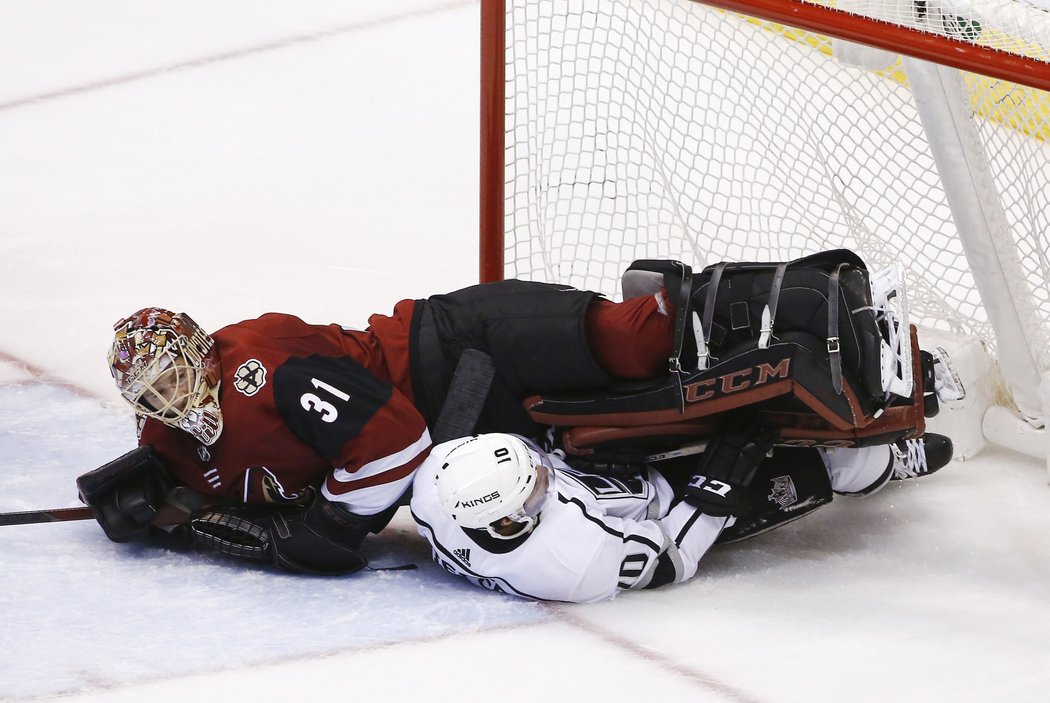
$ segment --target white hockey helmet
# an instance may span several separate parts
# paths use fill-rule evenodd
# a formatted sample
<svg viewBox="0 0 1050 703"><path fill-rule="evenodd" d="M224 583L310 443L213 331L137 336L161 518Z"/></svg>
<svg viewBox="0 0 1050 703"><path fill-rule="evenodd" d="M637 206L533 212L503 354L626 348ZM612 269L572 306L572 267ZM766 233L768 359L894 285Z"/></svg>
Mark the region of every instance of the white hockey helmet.
<svg viewBox="0 0 1050 703"><path fill-rule="evenodd" d="M458 525L465 528L486 530L497 539L511 539L528 533L535 527L553 482L550 462L545 454L516 435L493 433L471 437L452 449L435 475L438 497L444 509Z"/></svg>
<svg viewBox="0 0 1050 703"><path fill-rule="evenodd" d="M218 403L220 374L218 357L213 338L202 330L189 316L159 308L145 308L114 324L115 337L108 356L111 373L122 396L140 415L154 418L170 426L184 430L206 445L212 445L222 431L222 418Z"/></svg>

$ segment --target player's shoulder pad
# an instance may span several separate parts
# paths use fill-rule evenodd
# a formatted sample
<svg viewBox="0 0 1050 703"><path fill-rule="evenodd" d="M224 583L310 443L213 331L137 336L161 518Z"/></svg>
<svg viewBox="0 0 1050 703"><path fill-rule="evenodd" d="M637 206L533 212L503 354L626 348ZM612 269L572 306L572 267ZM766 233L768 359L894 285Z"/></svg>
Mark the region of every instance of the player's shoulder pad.
<svg viewBox="0 0 1050 703"><path fill-rule="evenodd" d="M393 394L392 385L380 379L363 366L348 356L337 357L313 355L306 357L291 357L274 371L274 399L278 411L291 431L302 441L315 449L330 460L336 460L344 442L358 435L371 418L389 402Z"/></svg>

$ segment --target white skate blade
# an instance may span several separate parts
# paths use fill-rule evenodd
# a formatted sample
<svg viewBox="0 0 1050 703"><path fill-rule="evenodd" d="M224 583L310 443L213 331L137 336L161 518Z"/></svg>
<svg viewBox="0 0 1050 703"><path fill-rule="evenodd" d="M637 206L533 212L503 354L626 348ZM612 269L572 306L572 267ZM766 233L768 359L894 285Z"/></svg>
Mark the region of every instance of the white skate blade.
<svg viewBox="0 0 1050 703"><path fill-rule="evenodd" d="M961 400L966 397L966 392L962 381L951 362L948 352L942 347L937 346L930 352L934 360L934 386L935 394L940 402L948 402Z"/></svg>

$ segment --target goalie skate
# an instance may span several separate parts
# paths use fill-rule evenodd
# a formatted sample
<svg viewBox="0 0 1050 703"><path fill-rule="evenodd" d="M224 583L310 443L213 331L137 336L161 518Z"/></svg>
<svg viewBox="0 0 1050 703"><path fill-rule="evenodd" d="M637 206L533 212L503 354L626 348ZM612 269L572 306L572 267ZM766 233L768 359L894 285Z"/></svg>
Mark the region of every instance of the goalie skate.
<svg viewBox="0 0 1050 703"><path fill-rule="evenodd" d="M930 351L933 358L934 382L935 394L940 402L948 402L961 400L965 398L966 392L962 381L952 363L947 350L939 346Z"/></svg>
<svg viewBox="0 0 1050 703"><path fill-rule="evenodd" d="M913 390L912 353L906 289L900 265L896 264L872 274L870 280L872 301L883 336L881 347L882 383L884 392L903 397L911 396Z"/></svg>

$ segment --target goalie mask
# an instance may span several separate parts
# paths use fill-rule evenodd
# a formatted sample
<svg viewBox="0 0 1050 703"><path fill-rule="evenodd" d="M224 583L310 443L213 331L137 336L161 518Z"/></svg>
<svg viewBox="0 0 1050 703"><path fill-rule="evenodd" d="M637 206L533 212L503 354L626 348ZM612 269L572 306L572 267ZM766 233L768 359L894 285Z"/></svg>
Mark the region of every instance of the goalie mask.
<svg viewBox="0 0 1050 703"><path fill-rule="evenodd" d="M114 324L115 337L108 356L110 369L120 393L140 415L157 419L167 425L184 430L206 445L212 445L221 433L222 418L218 402L219 384L219 365L213 338L202 330L189 316L158 308L146 308Z"/></svg>
<svg viewBox="0 0 1050 703"><path fill-rule="evenodd" d="M444 509L459 526L471 529L484 529L496 539L513 539L529 533L535 528L549 493L553 492L553 479L550 462L546 455L516 436L505 434L487 434L470 438L450 451L435 477L439 499Z"/></svg>

